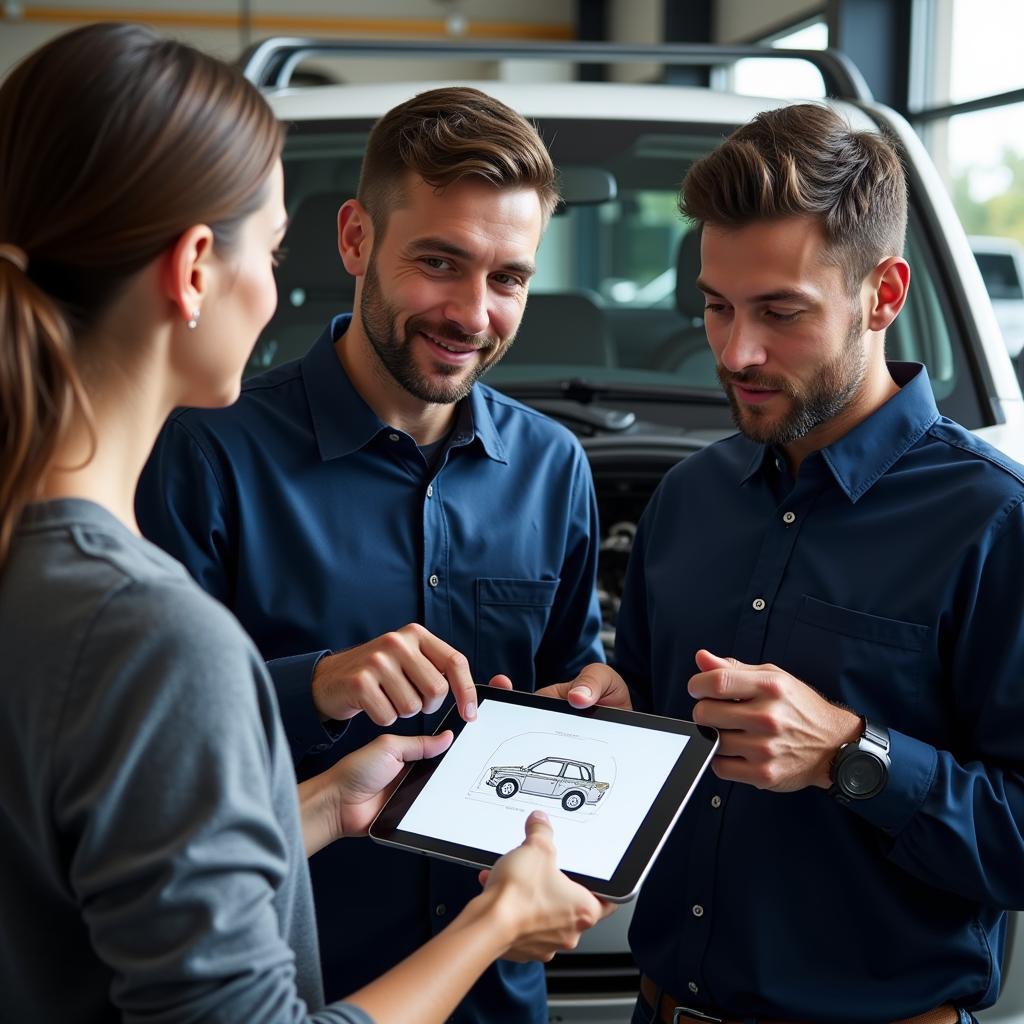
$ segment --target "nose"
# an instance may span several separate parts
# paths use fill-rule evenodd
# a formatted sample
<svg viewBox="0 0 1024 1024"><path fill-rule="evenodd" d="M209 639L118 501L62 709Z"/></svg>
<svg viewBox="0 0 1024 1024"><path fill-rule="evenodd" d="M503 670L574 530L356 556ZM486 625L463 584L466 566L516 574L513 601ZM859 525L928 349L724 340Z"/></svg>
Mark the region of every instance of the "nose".
<svg viewBox="0 0 1024 1024"><path fill-rule="evenodd" d="M751 367L761 366L766 362L767 353L759 337L759 332L756 326L748 322L743 316L735 314L728 328L725 344L719 356L719 361L724 368L735 373Z"/></svg>
<svg viewBox="0 0 1024 1024"><path fill-rule="evenodd" d="M476 335L485 332L489 323L487 280L473 277L459 281L454 287L443 310L445 318L458 325L466 335Z"/></svg>

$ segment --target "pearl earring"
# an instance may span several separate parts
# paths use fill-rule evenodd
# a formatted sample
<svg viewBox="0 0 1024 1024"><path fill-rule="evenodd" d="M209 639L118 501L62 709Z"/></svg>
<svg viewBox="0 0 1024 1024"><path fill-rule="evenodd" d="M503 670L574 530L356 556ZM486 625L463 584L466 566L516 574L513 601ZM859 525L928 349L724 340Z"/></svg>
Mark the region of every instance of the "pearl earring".
<svg viewBox="0 0 1024 1024"><path fill-rule="evenodd" d="M193 311L190 318L187 322L187 327L194 330L197 326L200 318L200 312L198 309Z"/></svg>

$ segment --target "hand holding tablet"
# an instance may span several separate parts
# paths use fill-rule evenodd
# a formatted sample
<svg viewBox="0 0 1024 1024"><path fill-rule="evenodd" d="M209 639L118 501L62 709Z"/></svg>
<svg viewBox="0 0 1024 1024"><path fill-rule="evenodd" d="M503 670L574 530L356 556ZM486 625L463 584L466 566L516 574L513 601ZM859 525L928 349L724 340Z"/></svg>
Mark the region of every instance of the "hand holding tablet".
<svg viewBox="0 0 1024 1024"><path fill-rule="evenodd" d="M503 954L503 958L519 962L551 960L557 951L574 948L582 931L591 927L616 909L616 904L601 901L557 869L553 832L549 819L543 812L534 811L526 818L526 840L498 860L492 869L483 869L480 874L485 896L504 887L514 892L514 905L519 914L526 914L529 904L542 911L547 921L513 942Z"/></svg>
<svg viewBox="0 0 1024 1024"><path fill-rule="evenodd" d="M453 710L438 729L453 729L456 741L439 759L415 764L369 830L373 840L484 868L521 842L525 820L532 810L544 810L551 820L560 869L598 895L619 903L632 898L717 747L717 732L691 723L604 707L577 709L564 700L479 686L477 721L466 723Z"/></svg>

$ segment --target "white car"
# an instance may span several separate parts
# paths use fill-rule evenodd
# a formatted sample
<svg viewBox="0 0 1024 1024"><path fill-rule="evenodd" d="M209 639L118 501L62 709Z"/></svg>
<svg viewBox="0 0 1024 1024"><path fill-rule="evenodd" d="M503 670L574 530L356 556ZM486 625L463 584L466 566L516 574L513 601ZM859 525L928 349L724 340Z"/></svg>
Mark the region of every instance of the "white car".
<svg viewBox="0 0 1024 1024"><path fill-rule="evenodd" d="M611 646L625 567L639 515L666 469L734 428L705 340L695 238L675 212L679 184L689 164L715 147L727 132L781 102L677 85L560 81L460 81L490 93L535 121L561 173L566 207L553 218L538 255L538 270L517 341L502 364L488 374L488 382L562 421L578 434L592 464L604 533L599 579L606 643ZM302 354L333 315L350 308L353 287L338 259L334 217L341 201L355 194L365 141L373 122L392 107L429 87L454 84L451 80L289 87L291 72L305 60L334 62L376 55L418 63L428 56L509 66L521 80L526 59L610 63L621 60L708 65L744 56L792 57L792 51L696 46L649 48L579 44L537 45L396 43L289 39L265 41L250 52L245 73L260 86L289 131L284 155L289 258L277 271L281 305L254 351L251 373ZM836 108L857 127L886 129L897 139L908 174L910 202L907 254L915 273L907 304L886 338L890 357L926 363L940 410L1024 462L1024 408L1021 391L977 264L942 181L914 130L895 112L872 101L858 73L841 56L824 50L818 59ZM628 1024L639 981L627 944L628 906L586 934L576 952L555 958L548 970L551 1024ZM1024 1024L1024 940L1015 943L1016 916L1011 914L1003 993L997 1006L980 1015L986 1024Z"/></svg>
<svg viewBox="0 0 1024 1024"><path fill-rule="evenodd" d="M991 300L1008 351L1012 359L1018 359L1024 349L1024 245L1016 239L986 236L971 236L969 240Z"/></svg>

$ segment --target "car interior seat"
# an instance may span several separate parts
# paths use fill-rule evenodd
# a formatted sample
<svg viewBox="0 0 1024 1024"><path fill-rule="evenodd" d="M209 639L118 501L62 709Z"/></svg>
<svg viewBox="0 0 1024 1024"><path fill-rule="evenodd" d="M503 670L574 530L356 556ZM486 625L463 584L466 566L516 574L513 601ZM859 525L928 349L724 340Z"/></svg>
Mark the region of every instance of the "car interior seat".
<svg viewBox="0 0 1024 1024"><path fill-rule="evenodd" d="M314 193L303 199L291 219L285 243L289 256L277 267L278 308L257 343L246 370L247 375L305 354L333 316L352 310L356 280L344 269L337 247L337 212L344 198L337 192Z"/></svg>
<svg viewBox="0 0 1024 1024"><path fill-rule="evenodd" d="M678 375L681 386L712 387L716 379L714 358L709 348L704 327L704 297L695 284L700 271L700 231L692 228L681 237L678 248L675 299L676 309L684 324L663 340L654 353L653 368Z"/></svg>
<svg viewBox="0 0 1024 1024"><path fill-rule="evenodd" d="M504 358L502 365L544 365L559 364L614 367L618 363L610 325L598 297L581 290L565 292L530 294L516 340Z"/></svg>

